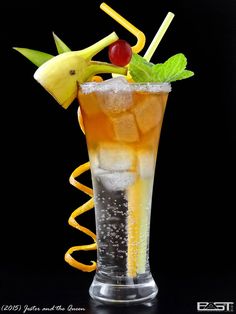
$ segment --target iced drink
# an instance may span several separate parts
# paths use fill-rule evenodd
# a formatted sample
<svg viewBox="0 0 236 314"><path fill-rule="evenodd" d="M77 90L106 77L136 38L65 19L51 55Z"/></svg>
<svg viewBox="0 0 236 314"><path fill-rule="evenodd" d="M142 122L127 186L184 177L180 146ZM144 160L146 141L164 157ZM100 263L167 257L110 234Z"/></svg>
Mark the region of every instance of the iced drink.
<svg viewBox="0 0 236 314"><path fill-rule="evenodd" d="M90 289L90 294L93 298L105 302L137 302L149 300L155 297L157 288L150 272L148 259L151 205L153 184L158 146L163 118L168 95L171 88L169 83L129 83L124 79L120 77L99 83L90 82L82 84L79 89L79 101L83 118L92 176L95 206L97 245L97 271Z"/></svg>
<svg viewBox="0 0 236 314"><path fill-rule="evenodd" d="M34 77L55 99L66 110L78 96L80 107L78 113L81 130L84 126L88 151L90 161L76 168L70 176L70 183L78 189L90 196L90 200L75 209L70 216L68 221L71 226L81 231L93 239L91 244L73 246L65 254L65 261L77 269L88 272L97 269L89 293L93 299L106 303L120 304L127 303L131 304L147 302L157 295L157 287L151 275L149 264L149 239L153 184L159 140L168 94L171 89L170 83L191 77L195 73L186 69L187 59L183 53L178 53L170 57L164 62L155 64L150 61L174 16L172 12L168 13L144 55L139 54L145 45L146 39L144 33L134 26L106 4L101 2L100 8L130 32L137 38L137 43L131 47L129 43L114 32L84 49L73 51L58 37L53 34L58 56L26 48L14 48L37 66ZM76 217L93 208L95 203L96 235L87 228L80 225ZM97 266L94 261L87 265L76 260L71 254L83 250L93 250L97 248ZM77 181L77 177L91 167L93 190ZM108 48L109 62L95 61L94 57L105 48ZM101 82L103 78L97 75L108 73L119 77Z"/></svg>

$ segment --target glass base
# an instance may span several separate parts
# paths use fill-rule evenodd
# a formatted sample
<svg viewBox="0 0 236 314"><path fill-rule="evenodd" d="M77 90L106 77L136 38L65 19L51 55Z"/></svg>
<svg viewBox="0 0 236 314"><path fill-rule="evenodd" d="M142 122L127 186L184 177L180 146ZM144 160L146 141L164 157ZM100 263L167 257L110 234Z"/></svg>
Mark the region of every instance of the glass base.
<svg viewBox="0 0 236 314"><path fill-rule="evenodd" d="M158 293L158 289L156 285L154 280L150 274L147 276L142 276L133 280L130 278L125 280L111 279L107 280L100 275L96 274L90 287L89 292L91 298L101 303L119 305L139 304L148 302L154 299Z"/></svg>

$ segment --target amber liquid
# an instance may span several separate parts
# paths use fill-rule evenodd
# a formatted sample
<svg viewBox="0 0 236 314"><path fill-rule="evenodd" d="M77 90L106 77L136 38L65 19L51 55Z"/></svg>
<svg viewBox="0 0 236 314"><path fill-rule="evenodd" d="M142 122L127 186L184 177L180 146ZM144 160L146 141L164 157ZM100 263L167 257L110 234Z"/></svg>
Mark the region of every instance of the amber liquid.
<svg viewBox="0 0 236 314"><path fill-rule="evenodd" d="M85 130L91 168L95 205L97 242L98 247L97 268L100 275L118 280L124 280L128 278L137 278L149 273L148 250L150 219L152 196L152 192L158 146L168 93L136 89L115 91L111 88L104 90L93 89L85 93L80 89L79 99Z"/></svg>

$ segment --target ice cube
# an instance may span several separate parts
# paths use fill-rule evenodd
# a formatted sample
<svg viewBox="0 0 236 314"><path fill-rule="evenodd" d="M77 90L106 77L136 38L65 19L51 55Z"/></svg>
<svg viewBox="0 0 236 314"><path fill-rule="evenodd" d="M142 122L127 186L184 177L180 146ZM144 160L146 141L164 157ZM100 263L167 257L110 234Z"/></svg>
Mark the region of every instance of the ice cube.
<svg viewBox="0 0 236 314"><path fill-rule="evenodd" d="M124 113L122 114L121 114L116 117L111 118L111 120L113 125L113 129L115 134L116 140L120 141L129 142L137 142L139 139L139 134L135 118L133 114L131 113Z"/></svg>
<svg viewBox="0 0 236 314"><path fill-rule="evenodd" d="M113 172L100 174L97 178L107 190L112 191L118 191L127 189L128 187L134 183L136 178L136 174L133 172L124 171L122 172Z"/></svg>
<svg viewBox="0 0 236 314"><path fill-rule="evenodd" d="M89 153L90 166L92 174L97 177L97 176L101 176L100 175L109 173L109 171L107 170L105 170L99 167L99 162L98 155L95 150L90 150Z"/></svg>
<svg viewBox="0 0 236 314"><path fill-rule="evenodd" d="M144 178L152 177L154 175L155 167L156 160L154 152L150 151L144 151L144 150L138 152L138 170L141 177Z"/></svg>
<svg viewBox="0 0 236 314"><path fill-rule="evenodd" d="M150 95L139 102L138 102L137 106L133 109L133 111L135 115L138 126L138 127L142 133L146 133L161 122L163 117L164 111L163 98L161 94L157 94L159 95Z"/></svg>
<svg viewBox="0 0 236 314"><path fill-rule="evenodd" d="M98 155L99 167L105 170L120 171L126 171L134 168L135 160L135 153L132 148L126 145L124 145L113 143L102 143L99 148Z"/></svg>
<svg viewBox="0 0 236 314"><path fill-rule="evenodd" d="M130 90L130 86L127 80L122 76L119 76L115 78L108 79L104 81L100 84L100 90L107 91L107 90L111 91L118 92L121 90L131 91Z"/></svg>
<svg viewBox="0 0 236 314"><path fill-rule="evenodd" d="M97 169L98 167L99 169L99 163L97 154L95 150L91 150L90 148L89 153L89 155L90 167L92 171Z"/></svg>
<svg viewBox="0 0 236 314"><path fill-rule="evenodd" d="M112 115L118 114L125 111L131 107L133 99L132 98L132 93L129 85L126 79L122 77L118 77L116 78L110 79L103 82L100 87L99 91L104 92L102 93L97 93L98 97L100 97L100 103L102 111L109 116Z"/></svg>

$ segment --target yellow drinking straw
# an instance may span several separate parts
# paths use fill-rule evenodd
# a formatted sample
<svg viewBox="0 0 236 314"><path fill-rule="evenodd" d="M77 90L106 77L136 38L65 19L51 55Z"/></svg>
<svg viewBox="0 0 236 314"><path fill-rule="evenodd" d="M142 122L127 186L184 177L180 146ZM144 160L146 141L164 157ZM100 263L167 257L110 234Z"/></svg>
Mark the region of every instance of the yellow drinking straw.
<svg viewBox="0 0 236 314"><path fill-rule="evenodd" d="M144 57L147 61L151 61L150 60L158 46L168 28L170 24L174 17L174 15L172 12L168 12L168 13L166 16L166 17L161 25L152 41L145 54L144 53Z"/></svg>
<svg viewBox="0 0 236 314"><path fill-rule="evenodd" d="M120 24L137 38L137 41L136 45L132 46L132 51L135 53L137 53L141 51L144 47L146 40L146 38L143 32L141 31L129 22L105 3L103 2L100 6L101 9L110 16L116 21Z"/></svg>
<svg viewBox="0 0 236 314"><path fill-rule="evenodd" d="M142 194L137 191L145 190L146 186L144 183L143 187L138 180L134 187L129 189L129 203L128 235L129 233L128 242L127 271L129 277L135 277L139 273L145 272L145 255L146 249L145 245L139 246L139 240L142 232L146 231L140 229L140 222L143 218L143 214L142 209L144 205L140 196ZM90 265L84 264L79 262L72 257L73 252L84 250L85 251L97 249L96 236L93 232L79 224L76 220L76 218L85 212L91 210L94 206L93 192L92 189L82 184L75 179L81 175L81 174L90 169L90 163L88 162L82 165L81 165L74 170L70 177L70 183L79 190L90 196L90 199L86 203L74 210L69 219L69 224L73 227L88 235L93 239L93 243L85 245L75 246L71 247L65 254L65 259L71 266L86 272L90 272L96 269L96 262L92 261ZM139 53L144 48L146 39L144 33L138 29L107 5L104 1L99 7L135 36L137 39L137 44L131 48L134 53ZM152 41L144 56L144 57L149 62L169 26L174 16L174 13L169 12L160 27ZM82 131L84 133L84 129L83 122L80 110L78 110L78 114L79 124ZM135 224L131 223L135 220Z"/></svg>
<svg viewBox="0 0 236 314"><path fill-rule="evenodd" d="M73 227L81 231L86 234L92 238L94 242L92 244L76 246L72 247L66 252L65 257L65 261L71 265L71 266L86 272L92 271L96 269L96 263L92 261L91 265L84 264L79 262L72 257L72 253L82 250L96 250L97 247L96 242L96 235L88 229L84 227L77 223L76 218L85 212L93 208L94 207L93 192L90 188L78 182L76 178L86 171L90 170L90 163L88 162L81 165L74 170L70 177L70 183L79 190L87 194L91 197L89 201L84 204L73 211L69 218L69 224ZM110 7L107 4L103 3L99 7L134 35L136 36L137 40L136 45L132 47L132 51L137 53L141 51L144 47L146 38L143 32L142 32L129 22L116 12ZM78 114L78 118L80 127L83 133L85 134L82 116L79 107ZM131 230L131 235L135 232ZM136 266L136 262L134 261L134 262ZM137 236L134 237L137 239ZM96 78L99 79L99 77ZM130 276L130 270L129 273Z"/></svg>

